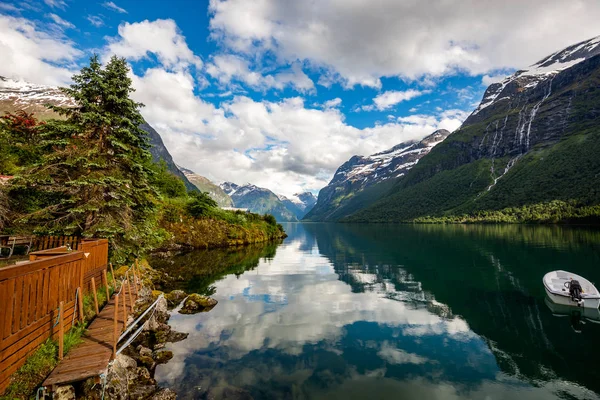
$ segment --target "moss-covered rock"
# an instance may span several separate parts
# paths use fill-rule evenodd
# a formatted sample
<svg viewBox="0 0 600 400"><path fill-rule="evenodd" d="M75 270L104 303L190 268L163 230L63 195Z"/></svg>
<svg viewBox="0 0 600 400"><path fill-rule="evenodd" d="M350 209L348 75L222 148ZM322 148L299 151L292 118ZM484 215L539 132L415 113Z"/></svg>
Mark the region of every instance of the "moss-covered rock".
<svg viewBox="0 0 600 400"><path fill-rule="evenodd" d="M182 307L179 312L182 314L194 314L200 312L210 311L218 302L214 299L210 297L197 294L190 294L186 299Z"/></svg>
<svg viewBox="0 0 600 400"><path fill-rule="evenodd" d="M155 360L157 364L164 364L166 363L173 358L173 354L171 351L167 350L159 350L161 351L156 351L154 354L154 360Z"/></svg>
<svg viewBox="0 0 600 400"><path fill-rule="evenodd" d="M169 293L165 295L169 308L173 308L177 306L185 299L187 295L184 291L180 290L174 290Z"/></svg>

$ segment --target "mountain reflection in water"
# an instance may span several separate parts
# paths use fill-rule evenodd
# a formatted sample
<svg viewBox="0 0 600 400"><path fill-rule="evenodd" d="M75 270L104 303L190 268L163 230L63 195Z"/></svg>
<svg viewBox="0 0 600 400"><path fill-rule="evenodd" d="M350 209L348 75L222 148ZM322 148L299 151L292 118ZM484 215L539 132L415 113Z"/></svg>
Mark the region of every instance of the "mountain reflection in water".
<svg viewBox="0 0 600 400"><path fill-rule="evenodd" d="M187 340L170 346L175 358L156 370L159 383L174 388L182 399L203 398L315 398L496 399L597 398L600 391L600 370L594 365L600 349L596 342L600 326L589 323L577 334L566 319L555 317L544 303L543 273L556 269L571 270L596 282L600 276L600 232L592 230L537 226L452 226L430 225L405 226L296 223L284 225L289 236L282 244L227 251L206 251L190 253L162 262L173 276L182 275L181 287L211 293L220 302L211 312L188 316L173 314L174 329L191 333Z"/></svg>

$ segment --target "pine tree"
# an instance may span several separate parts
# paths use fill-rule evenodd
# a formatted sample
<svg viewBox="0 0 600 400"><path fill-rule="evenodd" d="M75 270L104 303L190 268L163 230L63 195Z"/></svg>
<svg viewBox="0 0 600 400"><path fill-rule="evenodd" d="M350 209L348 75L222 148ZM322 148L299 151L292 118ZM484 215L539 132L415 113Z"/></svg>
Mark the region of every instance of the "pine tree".
<svg viewBox="0 0 600 400"><path fill-rule="evenodd" d="M106 237L111 239L113 249L118 252L126 249L141 249L150 245L158 236L155 225L156 199L157 194L149 183L151 157L146 133L138 126L144 121L139 111L143 105L132 100L129 95L134 91L125 59L114 57L102 68L97 56L93 56L87 66L74 76L72 86L61 90L75 100L76 107L47 106L67 119L49 121L43 128L44 145L48 152L40 163L22 175L16 182L22 190L32 190L48 201L35 211L27 214L22 220L34 224L38 231L59 234L77 234L89 237Z"/></svg>

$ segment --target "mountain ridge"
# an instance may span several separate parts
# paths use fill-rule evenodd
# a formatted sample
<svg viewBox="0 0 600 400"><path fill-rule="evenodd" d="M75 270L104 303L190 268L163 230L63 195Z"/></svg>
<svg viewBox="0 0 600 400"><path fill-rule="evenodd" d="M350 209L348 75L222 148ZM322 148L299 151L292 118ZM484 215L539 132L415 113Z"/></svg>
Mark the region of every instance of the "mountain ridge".
<svg viewBox="0 0 600 400"><path fill-rule="evenodd" d="M400 143L389 149L369 156L361 156L355 155L339 167L328 185L321 190L316 204L304 219L310 221L333 221L348 215L359 206L362 197L357 195L371 187L380 186L385 181L398 179L402 177L436 146L450 135L449 131L441 129L435 131L421 140L413 140Z"/></svg>

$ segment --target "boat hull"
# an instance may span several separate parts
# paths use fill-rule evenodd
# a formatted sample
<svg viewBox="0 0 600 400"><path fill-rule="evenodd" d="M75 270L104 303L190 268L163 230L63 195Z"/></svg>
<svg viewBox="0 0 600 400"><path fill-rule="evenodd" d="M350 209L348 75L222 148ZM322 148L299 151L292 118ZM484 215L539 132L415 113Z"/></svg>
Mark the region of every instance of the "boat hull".
<svg viewBox="0 0 600 400"><path fill-rule="evenodd" d="M563 305L574 307L581 307L594 309L598 309L600 305L600 298L585 298L583 304L584 305L579 306L576 302L572 300L570 296L560 295L556 294L552 292L545 286L545 290L548 297L553 303Z"/></svg>

